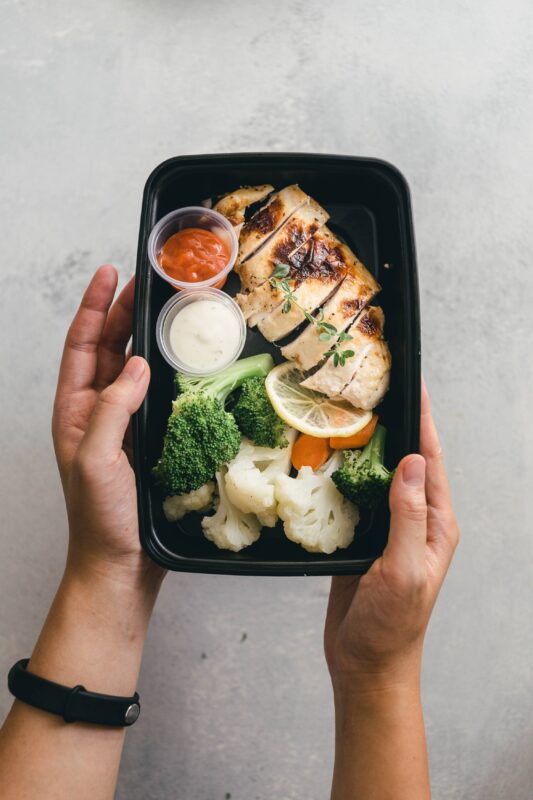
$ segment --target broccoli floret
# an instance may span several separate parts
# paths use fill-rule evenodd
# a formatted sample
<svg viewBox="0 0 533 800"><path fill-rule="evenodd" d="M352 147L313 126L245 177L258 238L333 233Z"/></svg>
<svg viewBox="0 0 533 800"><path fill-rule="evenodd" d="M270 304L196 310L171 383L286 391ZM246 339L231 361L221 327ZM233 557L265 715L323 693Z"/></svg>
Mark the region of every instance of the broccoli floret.
<svg viewBox="0 0 533 800"><path fill-rule="evenodd" d="M285 425L275 412L268 397L265 387L265 380L261 377L254 377L246 380L242 386L240 396L233 409L233 413L241 433L257 445L270 448L285 448L288 443L285 433Z"/></svg>
<svg viewBox="0 0 533 800"><path fill-rule="evenodd" d="M360 507L370 509L375 509L385 501L394 475L394 471L389 471L383 464L386 430L383 426L378 425L370 441L363 450L344 450L344 465L333 473L332 478L340 492L347 498Z"/></svg>
<svg viewBox="0 0 533 800"><path fill-rule="evenodd" d="M265 375L274 364L268 353L240 360L214 376L203 377L191 377L180 374L176 375L176 384L181 393L173 403L172 412L169 418L161 456L153 471L156 481L165 493L173 495L185 494L198 488L213 478L220 467L233 459L239 450L241 435L233 415L225 410L224 403L231 392L242 384L249 376Z"/></svg>
<svg viewBox="0 0 533 800"><path fill-rule="evenodd" d="M216 399L224 405L231 392L238 388L248 379L254 377L264 378L274 366L273 357L265 353L238 360L222 371L208 376L191 376L177 372L175 378L175 384L179 394L194 392L203 392Z"/></svg>
<svg viewBox="0 0 533 800"><path fill-rule="evenodd" d="M157 481L165 493L175 495L185 494L198 488L213 478L217 470L235 457L239 449L241 436L233 416L225 410L219 401L201 393L181 395L173 404L173 411L169 418L161 456L153 471Z"/></svg>

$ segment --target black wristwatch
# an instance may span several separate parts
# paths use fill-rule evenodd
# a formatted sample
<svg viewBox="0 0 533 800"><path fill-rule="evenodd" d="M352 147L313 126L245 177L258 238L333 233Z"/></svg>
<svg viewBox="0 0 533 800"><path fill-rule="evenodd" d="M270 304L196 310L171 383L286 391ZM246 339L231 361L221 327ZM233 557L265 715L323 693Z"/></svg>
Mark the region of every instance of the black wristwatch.
<svg viewBox="0 0 533 800"><path fill-rule="evenodd" d="M29 659L23 659L14 664L8 674L8 688L16 698L34 707L63 717L66 722L84 722L117 727L130 726L137 720L140 714L139 694L135 693L132 697L125 697L101 694L88 691L81 685L69 688L40 677L26 670Z"/></svg>

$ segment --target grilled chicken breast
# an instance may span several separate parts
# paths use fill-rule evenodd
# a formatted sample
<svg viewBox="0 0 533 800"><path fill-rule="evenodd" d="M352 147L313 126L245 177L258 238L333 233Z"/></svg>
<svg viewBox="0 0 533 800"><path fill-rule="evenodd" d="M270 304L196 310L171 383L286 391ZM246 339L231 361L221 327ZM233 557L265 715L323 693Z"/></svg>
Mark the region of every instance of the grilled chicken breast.
<svg viewBox="0 0 533 800"><path fill-rule="evenodd" d="M356 257L347 245L339 242L338 249L347 269L347 274L337 290L330 298L323 308L323 322L333 325L339 333L347 328L358 316L362 310L380 289L379 285L365 267ZM320 332L315 325L310 324L295 340L281 350L283 357L294 361L304 370L309 370L321 361L325 353L332 347L332 341L320 341Z"/></svg>
<svg viewBox="0 0 533 800"><path fill-rule="evenodd" d="M271 236L265 244L243 263L239 264L236 268L241 280L241 290L250 291L260 285L272 275L277 263L288 263L288 259L317 232L329 217L328 213L309 197L307 202L295 211L275 234ZM241 239L247 224L246 222L241 235Z"/></svg>
<svg viewBox="0 0 533 800"><path fill-rule="evenodd" d="M249 322L250 327L254 327L265 314L275 309L284 299L284 292L273 284L269 278L248 292L244 292L236 295L236 300L240 306L244 316ZM287 280L291 290L295 289L305 276L301 271L302 266L309 258L311 252L307 240L286 256L283 263L289 267L290 271ZM284 247L285 238L282 243L278 243L279 248ZM272 273L274 270L277 262L273 262L272 267Z"/></svg>
<svg viewBox="0 0 533 800"><path fill-rule="evenodd" d="M358 408L370 410L380 403L388 389L390 380L391 356L387 343L383 340L379 340L370 346L349 384L343 390L340 396Z"/></svg>
<svg viewBox="0 0 533 800"><path fill-rule="evenodd" d="M275 308L283 299L284 295L282 291L273 287L268 279L259 286L254 289L250 292L237 294L235 298L241 309L246 320L250 320L251 317L267 313Z"/></svg>
<svg viewBox="0 0 533 800"><path fill-rule="evenodd" d="M230 221L233 226L238 226L245 222L245 211L248 206L260 202L266 198L275 188L271 185L267 184L258 186L246 187L242 187L222 197L214 206L214 210L224 215Z"/></svg>
<svg viewBox="0 0 533 800"><path fill-rule="evenodd" d="M270 185L243 187L227 195L216 204L215 209L226 216L240 233L239 252L235 269L241 278L241 292L236 298L250 327L256 326L268 341L277 341L286 336L305 320L307 315L321 308L321 319L339 332L347 330L350 338L339 345L339 352L354 351L341 365L335 366L331 357L301 385L332 397L342 397L356 407L370 410L380 402L389 386L391 357L387 343L383 339L384 314L381 308L367 305L380 289L379 285L346 244L342 243L326 226L329 214L295 184L271 195L267 203L244 223L244 212L248 206L266 199L273 189ZM309 324L295 340L282 349L283 357L295 361L302 370L310 370L322 361L335 344L335 340L322 341L316 325ZM288 304L284 291L276 287L270 280L278 263L289 265L288 283L295 300Z"/></svg>
<svg viewBox="0 0 533 800"><path fill-rule="evenodd" d="M268 314L263 314L259 318L253 317L249 320L249 324L256 324L265 338L270 341L276 341L287 335L306 319L303 309L310 313L323 304L346 276L347 269L344 257L340 249L341 242L325 225L312 238L305 247L297 251L293 257L301 261L293 267L294 301L288 311L283 302Z"/></svg>
<svg viewBox="0 0 533 800"><path fill-rule="evenodd" d="M310 200L309 196L296 185L290 185L272 195L267 204L260 209L243 225L239 239L239 250L236 268L238 272L240 264L255 254L268 240L289 218L295 212Z"/></svg>
<svg viewBox="0 0 533 800"><path fill-rule="evenodd" d="M325 394L331 397L338 397L350 382L375 342L382 340L384 321L384 314L380 307L369 306L347 330L352 339L341 342L338 349L340 353L349 350L354 352L353 356L346 358L343 365L334 366L333 358L329 358L324 365L303 382L302 386L306 387ZM335 343L330 341L330 347Z"/></svg>

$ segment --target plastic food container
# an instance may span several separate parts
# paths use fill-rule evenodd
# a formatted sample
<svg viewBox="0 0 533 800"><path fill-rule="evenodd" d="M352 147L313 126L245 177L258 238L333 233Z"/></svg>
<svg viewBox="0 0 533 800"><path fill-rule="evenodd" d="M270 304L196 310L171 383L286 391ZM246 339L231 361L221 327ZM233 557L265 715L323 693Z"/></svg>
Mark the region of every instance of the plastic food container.
<svg viewBox="0 0 533 800"><path fill-rule="evenodd" d="M199 206L188 206L172 211L159 220L152 230L148 239L147 246L148 257L153 268L158 275L177 289L201 289L221 284L234 266L238 251L238 238L232 225L224 216L213 210ZM230 253L229 259L224 269L205 281L190 282L177 280L168 275L159 263L158 257L166 241L177 232L187 228L199 228L211 231L220 239L225 242Z"/></svg>
<svg viewBox="0 0 533 800"><path fill-rule="evenodd" d="M234 362L239 356L243 349L246 339L247 330L245 320L241 310L235 301L226 293L214 288L198 290L183 291L169 299L162 308L156 323L156 338L161 353L169 365L175 370L192 375L208 375L220 371ZM172 323L178 314L183 308L201 300L211 300L223 304L234 316L239 329L240 336L237 346L230 357L223 362L206 369L200 368L180 359L173 349L170 340L170 330Z"/></svg>
<svg viewBox="0 0 533 800"><path fill-rule="evenodd" d="M405 179L394 166L376 159L324 155L267 153L177 157L159 165L149 177L144 192L138 249L133 340L133 352L148 359L152 376L146 399L134 419L133 430L140 536L143 547L153 560L171 570L195 572L258 575L323 575L364 573L381 554L388 539L389 515L385 508L376 513L363 513L351 545L330 555L307 552L286 538L281 526L263 531L259 541L237 553L220 550L204 538L200 525L201 515L191 514L179 523L169 523L162 512L162 498L153 481L151 471L160 454L174 390L173 371L160 353L156 337L156 320L169 297L175 296L172 287L152 269L146 255L149 235L157 221L177 207L200 203L204 198L217 196L242 185L272 183L277 189L296 182L332 214L328 226L346 240L383 287L378 301L385 311L387 337L393 358L390 389L379 409L380 420L387 429L386 464L392 469L405 454L418 451L420 410L420 333L417 273L409 191ZM242 356L269 351L278 364L281 360L278 349L254 330L249 330ZM239 289L238 276L231 272L223 291L233 296Z"/></svg>

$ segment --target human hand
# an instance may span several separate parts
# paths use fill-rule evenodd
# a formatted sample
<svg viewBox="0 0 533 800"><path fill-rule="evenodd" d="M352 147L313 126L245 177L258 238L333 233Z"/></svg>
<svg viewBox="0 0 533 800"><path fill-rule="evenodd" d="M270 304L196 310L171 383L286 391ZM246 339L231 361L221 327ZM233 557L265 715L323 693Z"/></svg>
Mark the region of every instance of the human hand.
<svg viewBox="0 0 533 800"><path fill-rule="evenodd" d="M67 686L81 686L106 694L130 697L136 690L146 632L164 571L147 558L139 543L135 479L124 446L131 415L139 408L149 384L149 365L136 356L126 361L126 347L130 337L134 286L131 280L112 306L118 275L112 266L103 266L95 273L67 335L59 376L52 425L55 450L64 491L69 523L69 547L66 569L29 662L27 671ZM0 733L0 796L7 798L108 798L114 796L125 728L85 724L65 725L60 717L16 701Z"/></svg>
<svg viewBox="0 0 533 800"><path fill-rule="evenodd" d="M133 278L112 305L118 278L115 268L107 265L97 270L87 289L67 334L59 375L52 424L53 439L66 502L69 525L69 548L66 572L84 577L99 577L138 586L144 591L156 593L164 572L148 559L139 543L135 477L125 448L131 415L139 408L148 388L150 373L147 362L137 356L126 361L126 347L131 334L134 288Z"/></svg>
<svg viewBox="0 0 533 800"><path fill-rule="evenodd" d="M334 689L345 692L376 684L417 683L419 678L423 641L431 613L459 538L459 531L453 508L437 433L431 414L428 394L423 384L420 445L422 455L409 455L400 462L390 490L391 523L388 544L383 554L364 576L339 576L332 579L325 629L325 651Z"/></svg>

